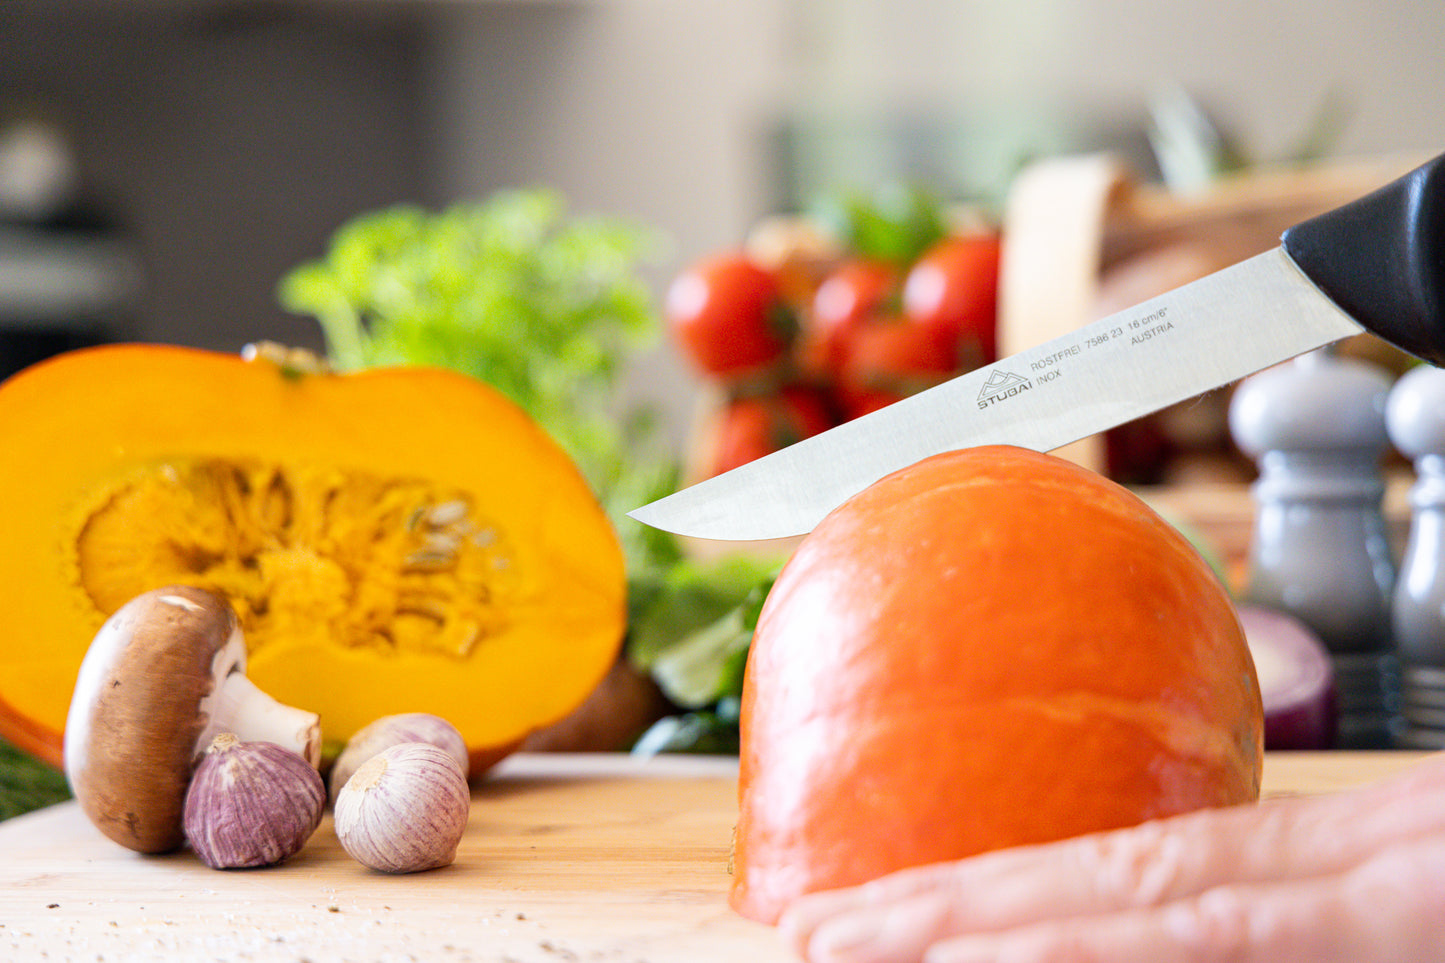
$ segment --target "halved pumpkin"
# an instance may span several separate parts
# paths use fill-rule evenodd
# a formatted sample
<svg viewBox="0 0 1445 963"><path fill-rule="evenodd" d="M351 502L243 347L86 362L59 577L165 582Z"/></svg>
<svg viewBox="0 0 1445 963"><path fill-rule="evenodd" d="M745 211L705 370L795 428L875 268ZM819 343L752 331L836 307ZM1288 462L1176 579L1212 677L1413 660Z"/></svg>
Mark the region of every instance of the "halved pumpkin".
<svg viewBox="0 0 1445 963"><path fill-rule="evenodd" d="M491 764L532 731L562 717L583 701L615 661L625 626L626 567L614 530L572 460L524 411L482 382L438 368L396 367L349 374L303 373L275 362L170 346L122 345L76 351L31 367L0 385L0 501L4 506L0 578L8 598L0 610L0 736L58 766L69 697L82 656L105 617L134 595L171 582L217 590L235 605L247 637L250 677L273 698L320 714L326 740L343 740L378 716L405 711L429 711L451 720L466 737L476 770Z"/></svg>
<svg viewBox="0 0 1445 963"><path fill-rule="evenodd" d="M740 791L731 903L742 914L771 924L792 899L816 890L855 885L903 868L1104 830L1206 807L1248 802L1258 798L1262 761L1263 716L1257 679L1242 627L1226 588L1185 538L1124 487L1063 459L1017 448L984 446L932 456L886 477L837 508L808 535L785 566L763 606L749 653L741 710Z"/></svg>

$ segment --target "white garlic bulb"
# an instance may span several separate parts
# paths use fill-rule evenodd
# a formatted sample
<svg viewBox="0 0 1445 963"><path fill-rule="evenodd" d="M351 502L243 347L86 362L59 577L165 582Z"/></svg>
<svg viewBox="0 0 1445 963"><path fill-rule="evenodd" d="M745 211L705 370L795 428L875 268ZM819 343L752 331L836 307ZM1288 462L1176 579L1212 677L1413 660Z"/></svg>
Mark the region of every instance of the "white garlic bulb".
<svg viewBox="0 0 1445 963"><path fill-rule="evenodd" d="M427 743L403 743L386 749L363 763L337 794L333 823L341 845L353 858L372 869L392 873L410 873L452 864L468 821L470 797L466 776L458 762L447 751Z"/></svg>
<svg viewBox="0 0 1445 963"><path fill-rule="evenodd" d="M468 773L469 755L465 739L452 724L437 715L421 712L411 712L390 715L379 718L359 730L351 737L331 768L329 775L330 800L334 804L341 789L359 767L372 757L391 746L412 742L429 743L445 750L461 765L464 775Z"/></svg>

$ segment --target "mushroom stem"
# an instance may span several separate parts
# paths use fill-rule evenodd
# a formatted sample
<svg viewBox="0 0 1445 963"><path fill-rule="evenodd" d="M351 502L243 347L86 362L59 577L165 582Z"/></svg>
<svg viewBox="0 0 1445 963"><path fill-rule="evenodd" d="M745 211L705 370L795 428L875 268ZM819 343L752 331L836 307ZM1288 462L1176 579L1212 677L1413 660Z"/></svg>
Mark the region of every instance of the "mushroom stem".
<svg viewBox="0 0 1445 963"><path fill-rule="evenodd" d="M269 742L290 750L306 758L313 767L319 766L321 741L318 715L283 704L259 689L242 671L234 670L222 676L210 698L210 717L196 744L196 754L202 753L216 735L225 732L233 733L243 742Z"/></svg>

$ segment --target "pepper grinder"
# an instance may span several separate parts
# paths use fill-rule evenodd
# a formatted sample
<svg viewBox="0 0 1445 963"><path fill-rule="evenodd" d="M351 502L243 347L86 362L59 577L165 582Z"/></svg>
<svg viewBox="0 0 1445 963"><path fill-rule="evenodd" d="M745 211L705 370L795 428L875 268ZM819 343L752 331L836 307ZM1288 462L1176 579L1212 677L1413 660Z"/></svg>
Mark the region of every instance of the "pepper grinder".
<svg viewBox="0 0 1445 963"><path fill-rule="evenodd" d="M1393 598L1392 623L1400 665L1400 713L1397 723L1396 742L1406 748L1445 749L1445 568L1441 568L1445 555L1445 370L1423 365L1404 374L1392 389L1387 406L1387 428L1396 447L1415 464L1416 480L1410 491L1411 519L1410 532Z"/></svg>
<svg viewBox="0 0 1445 963"><path fill-rule="evenodd" d="M1327 347L1254 375L1238 385L1230 405L1229 422L1234 441L1258 464L1259 476L1251 490L1256 509L1246 594L1251 602L1291 614L1315 631L1329 650L1334 664L1339 712L1337 744L1340 748L1384 748L1390 745L1398 673L1390 624L1390 603L1396 572L1382 507L1384 484L1379 462L1389 443L1384 416L1391 383L1385 373L1364 362L1340 357Z"/></svg>

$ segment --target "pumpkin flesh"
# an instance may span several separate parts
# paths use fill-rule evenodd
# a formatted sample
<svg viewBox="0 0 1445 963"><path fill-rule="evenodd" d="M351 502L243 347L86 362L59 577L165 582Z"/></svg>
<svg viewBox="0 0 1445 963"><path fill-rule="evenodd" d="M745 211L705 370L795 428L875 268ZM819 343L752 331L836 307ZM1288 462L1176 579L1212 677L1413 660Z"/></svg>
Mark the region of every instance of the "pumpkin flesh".
<svg viewBox="0 0 1445 963"><path fill-rule="evenodd" d="M82 654L105 617L130 598L163 583L190 584L220 592L235 605L248 641L248 676L279 701L320 713L326 739L341 740L379 716L402 711L431 711L457 724L477 760L486 760L580 704L614 661L625 624L625 571L615 533L570 459L523 411L480 382L438 369L391 368L344 375L298 374L266 361L152 344L77 351L26 370L0 386L0 444L12 455L4 480L13 507L0 568L14 600L0 618L0 734L56 764L69 694Z"/></svg>
<svg viewBox="0 0 1445 963"><path fill-rule="evenodd" d="M860 883L906 867L1118 827L1194 809L1257 799L1262 755L1262 709L1248 650L1227 592L1186 540L1123 488L1060 459L1018 449L989 447L937 456L890 476L842 506L806 537L781 574L760 615L746 671L741 720L740 810L731 901L742 914L769 922L802 893Z"/></svg>

